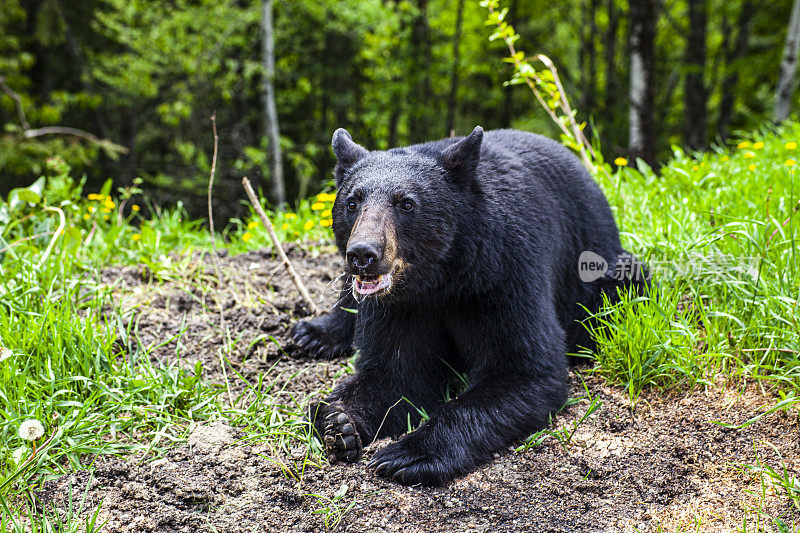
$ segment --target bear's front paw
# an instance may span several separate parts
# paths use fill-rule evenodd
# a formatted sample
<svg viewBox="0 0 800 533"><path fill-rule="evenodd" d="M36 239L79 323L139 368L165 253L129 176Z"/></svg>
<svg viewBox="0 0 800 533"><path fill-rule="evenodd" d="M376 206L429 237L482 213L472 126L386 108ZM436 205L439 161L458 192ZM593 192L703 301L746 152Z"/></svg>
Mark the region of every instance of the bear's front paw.
<svg viewBox="0 0 800 533"><path fill-rule="evenodd" d="M322 439L330 462L342 461L355 462L359 460L363 451L362 442L354 421L350 415L345 411L343 405L337 401L327 405L319 403L312 411L314 426Z"/></svg>
<svg viewBox="0 0 800 533"><path fill-rule="evenodd" d="M349 342L337 338L329 329L324 321L325 317L319 317L315 319L299 321L292 327L291 337L298 351L316 359L332 359L352 355L352 349Z"/></svg>
<svg viewBox="0 0 800 533"><path fill-rule="evenodd" d="M367 466L372 469L380 476L407 485L418 484L432 486L441 486L453 478L455 474L451 465L440 458L432 456L425 448L420 446L411 439L413 433L398 441L390 444L378 451Z"/></svg>

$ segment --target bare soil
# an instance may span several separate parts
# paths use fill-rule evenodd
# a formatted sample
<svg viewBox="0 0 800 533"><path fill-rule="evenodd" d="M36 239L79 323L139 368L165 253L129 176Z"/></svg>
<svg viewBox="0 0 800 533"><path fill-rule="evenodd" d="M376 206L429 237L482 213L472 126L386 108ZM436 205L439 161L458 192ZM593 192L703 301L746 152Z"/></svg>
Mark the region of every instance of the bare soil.
<svg viewBox="0 0 800 533"><path fill-rule="evenodd" d="M699 390L646 391L634 408L624 390L610 386L586 368L571 373L574 396L585 395L584 386L601 401L601 409L577 427L569 443L552 436L529 450L508 449L487 466L442 488L405 487L379 479L365 469L365 463L386 441L371 444L360 463L307 467L298 480L284 474L267 443L251 442L244 431L222 420L192 427L187 443L176 445L163 457L98 457L83 470L47 483L40 497L56 508L64 507L69 493L81 495L89 483L87 509L100 504L106 532L214 532L293 531L501 531L586 532L675 531L739 531L774 530L770 517L780 517L789 524L800 524L800 515L784 492L746 467L761 461L779 470L783 464L794 477L800 475L800 448L797 410L777 411L742 429L727 429L713 422L742 423L779 401L750 387L719 384ZM144 344L158 346L149 355L158 364L178 363L188 369L200 360L207 380L226 385L234 398L244 388L240 379L231 379L232 369L251 381L263 374L266 380L281 381L287 401L330 389L348 361L318 362L297 357L288 338L289 325L307 313L297 292L269 250L219 259L223 282L215 282L216 263L210 255L175 259L176 267L170 274L152 275L144 267L113 269L102 273L103 282L114 286L116 298ZM288 252L316 300L331 305L340 262L332 250L291 245ZM590 404L587 398L558 416L554 429L573 428ZM230 366L223 375L219 349L227 344ZM220 308L233 339L222 334Z"/></svg>

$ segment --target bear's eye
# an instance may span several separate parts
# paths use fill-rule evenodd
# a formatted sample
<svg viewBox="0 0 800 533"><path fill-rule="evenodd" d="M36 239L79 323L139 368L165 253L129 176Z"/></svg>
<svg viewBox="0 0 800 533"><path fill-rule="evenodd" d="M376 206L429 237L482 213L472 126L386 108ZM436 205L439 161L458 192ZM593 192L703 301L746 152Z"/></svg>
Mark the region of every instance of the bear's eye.
<svg viewBox="0 0 800 533"><path fill-rule="evenodd" d="M357 204L355 200L349 200L346 206L348 211L350 212L354 212L357 208Z"/></svg>
<svg viewBox="0 0 800 533"><path fill-rule="evenodd" d="M404 211L409 212L413 210L414 208L414 203L412 200L408 199L403 199L399 204L400 209Z"/></svg>

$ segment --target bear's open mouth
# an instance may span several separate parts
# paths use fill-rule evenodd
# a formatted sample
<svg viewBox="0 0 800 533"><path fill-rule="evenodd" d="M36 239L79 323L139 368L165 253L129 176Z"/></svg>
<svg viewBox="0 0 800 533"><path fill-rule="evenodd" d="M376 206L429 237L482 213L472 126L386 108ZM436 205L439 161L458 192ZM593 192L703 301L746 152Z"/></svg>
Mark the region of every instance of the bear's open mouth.
<svg viewBox="0 0 800 533"><path fill-rule="evenodd" d="M366 295L374 294L380 291L388 289L392 283L392 274L390 273L374 276L355 276L355 289L359 294Z"/></svg>

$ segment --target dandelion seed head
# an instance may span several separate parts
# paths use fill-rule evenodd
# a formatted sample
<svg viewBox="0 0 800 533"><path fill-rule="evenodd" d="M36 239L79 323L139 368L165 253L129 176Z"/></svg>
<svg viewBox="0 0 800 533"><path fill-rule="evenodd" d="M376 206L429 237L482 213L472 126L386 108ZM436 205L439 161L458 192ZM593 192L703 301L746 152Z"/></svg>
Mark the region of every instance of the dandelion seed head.
<svg viewBox="0 0 800 533"><path fill-rule="evenodd" d="M40 438L44 435L44 427L41 422L36 419L30 419L21 423L19 427L19 435L23 440L34 441Z"/></svg>

